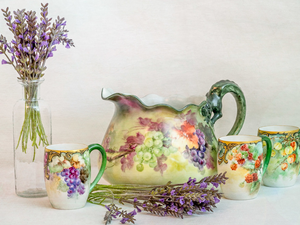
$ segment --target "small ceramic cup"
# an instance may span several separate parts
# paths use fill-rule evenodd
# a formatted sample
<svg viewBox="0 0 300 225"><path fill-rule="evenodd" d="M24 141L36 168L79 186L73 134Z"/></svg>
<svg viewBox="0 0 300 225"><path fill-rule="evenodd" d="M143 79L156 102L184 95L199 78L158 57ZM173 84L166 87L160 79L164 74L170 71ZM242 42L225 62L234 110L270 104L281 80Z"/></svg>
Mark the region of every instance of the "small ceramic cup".
<svg viewBox="0 0 300 225"><path fill-rule="evenodd" d="M272 144L272 150L270 162L267 170L263 177L263 184L270 187L286 187L291 186L295 184L299 173L299 128L295 126L278 125L280 126L268 126L262 127L258 129L258 136L264 135L268 136L271 140Z"/></svg>
<svg viewBox="0 0 300 225"><path fill-rule="evenodd" d="M47 146L45 149L44 160L44 165L45 183L48 197L53 208L60 209L76 209L84 207L87 201L88 196L90 192L100 179L106 167L106 153L103 147L98 144L92 144L88 146L83 144L76 144L67 143L63 144L59 144ZM98 173L94 181L91 184L91 172L90 153L94 150L99 150L102 156L102 164Z"/></svg>
<svg viewBox="0 0 300 225"><path fill-rule="evenodd" d="M271 141L265 136L262 137L246 135L233 135L219 138L218 141L218 161L217 163L218 173L226 172L226 175L229 179L225 182L227 183L220 185L225 198L237 200L241 200L252 199L256 197L260 188L262 177L269 163L271 152ZM268 154L263 158L263 147L262 140L266 141L268 149Z"/></svg>

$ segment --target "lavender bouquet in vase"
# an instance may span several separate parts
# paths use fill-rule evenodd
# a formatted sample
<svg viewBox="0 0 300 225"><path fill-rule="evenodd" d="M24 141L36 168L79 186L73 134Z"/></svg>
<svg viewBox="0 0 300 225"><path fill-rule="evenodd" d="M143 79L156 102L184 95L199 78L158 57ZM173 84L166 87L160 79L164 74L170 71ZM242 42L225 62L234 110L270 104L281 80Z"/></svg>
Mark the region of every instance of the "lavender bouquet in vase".
<svg viewBox="0 0 300 225"><path fill-rule="evenodd" d="M46 69L45 63L48 58L53 57L53 52L57 50L55 45L62 44L67 48L74 46L73 41L67 37L66 22L64 18L57 17L55 21L51 23L52 18L48 18L48 4L42 5L39 21L35 11L16 10L12 15L8 8L2 10L7 25L13 36L12 42L8 42L4 36L0 34L0 52L4 57L2 64L11 64L18 74L17 78L22 87L22 98L15 104L13 114L14 138L14 152L15 190L17 195L24 197L40 197L48 195L45 189L43 172L44 162L44 147L52 142L51 125L51 115L49 107L40 97L40 84L44 81L43 77Z"/></svg>

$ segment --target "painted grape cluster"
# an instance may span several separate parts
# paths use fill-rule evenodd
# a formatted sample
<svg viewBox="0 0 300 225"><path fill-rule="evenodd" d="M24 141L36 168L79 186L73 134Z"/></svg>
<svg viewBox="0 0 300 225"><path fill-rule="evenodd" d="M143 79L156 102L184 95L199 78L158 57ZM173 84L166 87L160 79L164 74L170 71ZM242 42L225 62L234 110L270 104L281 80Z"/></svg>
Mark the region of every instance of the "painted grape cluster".
<svg viewBox="0 0 300 225"><path fill-rule="evenodd" d="M73 197L76 192L81 195L85 193L85 188L83 183L81 183L81 181L79 177L80 173L79 170L74 167L71 167L67 169L63 169L63 170L60 174L63 179L64 177L64 181L69 188L67 192L68 193L68 197Z"/></svg>
<svg viewBox="0 0 300 225"><path fill-rule="evenodd" d="M144 164L148 164L150 168L154 168L156 167L158 162L158 158L162 156L162 155L167 156L177 151L177 148L170 146L167 145L168 140L161 131L149 131L145 136L145 138L143 144L139 145L135 148L136 155L133 158L134 161L138 163L136 166L137 171L142 172L144 169Z"/></svg>
<svg viewBox="0 0 300 225"><path fill-rule="evenodd" d="M88 151L85 151L83 154L79 153L70 154L62 153L61 154L53 153L53 157L47 153L47 159L45 156L45 162L49 160L48 165L46 162L45 172L45 176L47 180L51 181L48 188L52 191L57 192L61 192L66 193L69 198L76 198L80 195L86 194L86 189L85 185L90 177L90 172L89 167L90 165Z"/></svg>
<svg viewBox="0 0 300 225"><path fill-rule="evenodd" d="M187 144L186 146L186 150L184 152L184 157L188 159L190 163L191 163L200 170L203 170L203 167L206 165L205 154L207 147L207 145L205 141L205 136L203 132L202 132L198 129L197 128L194 134L197 136L198 140L198 145L197 149L196 147L189 148Z"/></svg>

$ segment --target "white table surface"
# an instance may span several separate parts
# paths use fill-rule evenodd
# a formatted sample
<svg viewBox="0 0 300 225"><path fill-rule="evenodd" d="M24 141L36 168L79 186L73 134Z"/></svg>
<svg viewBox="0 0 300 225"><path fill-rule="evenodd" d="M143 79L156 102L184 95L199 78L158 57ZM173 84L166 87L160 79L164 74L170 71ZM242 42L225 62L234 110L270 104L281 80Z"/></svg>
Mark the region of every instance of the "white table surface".
<svg viewBox="0 0 300 225"><path fill-rule="evenodd" d="M271 188L262 186L257 198L252 200L240 201L222 199L215 209L213 213L204 213L200 215L187 216L183 219L170 217L160 217L152 215L148 213L139 213L136 217L136 224L170 224L174 225L178 224L191 224L212 225L217 224L232 225L236 225L240 224L245 225L255 224L260 225L268 224L277 225L295 225L300 224L300 177L294 187L284 188ZM106 210L104 207L88 203L84 208L75 210L58 210L52 208L47 197L39 198L26 198L18 197L14 191L14 181L13 166L7 165L1 165L0 200L0 225L55 225L73 225L82 224L95 225L104 224L103 219ZM114 219L111 224L120 224L119 219ZM132 210L132 207L124 207L124 209ZM106 183L102 179L99 183Z"/></svg>

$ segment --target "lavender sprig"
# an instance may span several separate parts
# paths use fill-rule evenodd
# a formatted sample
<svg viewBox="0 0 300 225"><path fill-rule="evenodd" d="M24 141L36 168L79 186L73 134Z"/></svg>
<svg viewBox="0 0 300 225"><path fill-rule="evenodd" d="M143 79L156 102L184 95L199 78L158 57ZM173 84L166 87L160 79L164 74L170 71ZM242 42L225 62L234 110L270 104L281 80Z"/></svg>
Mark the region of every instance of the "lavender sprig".
<svg viewBox="0 0 300 225"><path fill-rule="evenodd" d="M118 199L120 204L131 204L138 212L145 211L160 216L172 216L181 218L185 215L189 215L198 214L202 212L212 212L217 203L219 203L222 195L217 189L221 183L225 184L226 178L225 173L212 176L206 177L197 182L196 179L189 179L185 184L172 184L169 182L165 185L146 186L138 185L101 185L97 184L89 196L88 201L95 204L104 205L103 202L107 199ZM134 212L128 213L125 211L121 211L113 203L105 207L110 211L106 215L105 220L108 224L111 218L122 217L121 223L129 222L134 223L133 216Z"/></svg>

